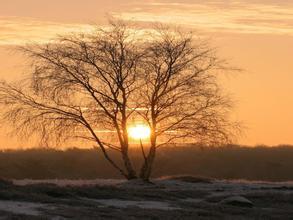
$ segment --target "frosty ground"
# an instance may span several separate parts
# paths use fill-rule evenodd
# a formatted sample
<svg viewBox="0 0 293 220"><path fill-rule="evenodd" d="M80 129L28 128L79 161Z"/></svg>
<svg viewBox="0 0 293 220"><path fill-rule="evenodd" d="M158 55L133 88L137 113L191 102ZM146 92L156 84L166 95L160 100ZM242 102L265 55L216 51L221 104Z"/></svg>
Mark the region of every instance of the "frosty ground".
<svg viewBox="0 0 293 220"><path fill-rule="evenodd" d="M186 176L155 179L151 184L145 184L139 181L109 180L104 179L92 180L30 180L0 181L0 219L71 219L293 219L293 182L287 182L279 183L214 180L203 178Z"/></svg>

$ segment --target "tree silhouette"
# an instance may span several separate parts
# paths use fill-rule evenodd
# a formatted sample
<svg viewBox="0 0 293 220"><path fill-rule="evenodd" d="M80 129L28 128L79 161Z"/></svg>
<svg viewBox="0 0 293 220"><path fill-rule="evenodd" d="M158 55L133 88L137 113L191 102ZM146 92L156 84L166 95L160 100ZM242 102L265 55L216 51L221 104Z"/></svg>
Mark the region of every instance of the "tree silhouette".
<svg viewBox="0 0 293 220"><path fill-rule="evenodd" d="M136 31L120 21L112 21L109 28L98 29L91 33L73 34L59 38L52 42L44 45L34 44L19 48L32 60L32 71L28 78L16 83L10 83L2 82L0 86L0 102L6 106L3 110L3 118L14 126L16 132L21 135L29 136L37 133L43 142L50 143L71 138L76 138L95 143L95 147L101 149L105 158L127 179L140 178L147 181L150 177L157 149L168 144L186 141L199 142L207 144L228 142L232 136L235 124L228 120L228 113L231 106L228 98L221 94L217 81L217 75L223 62L217 58L207 44L200 41L196 42L191 34L185 34L179 30L162 27L158 27L148 33ZM128 133L128 126L134 120L138 120L149 126L151 132L148 144L140 142L144 160L138 175L129 156L129 149L131 140ZM111 158L111 150L120 152L123 166Z"/></svg>

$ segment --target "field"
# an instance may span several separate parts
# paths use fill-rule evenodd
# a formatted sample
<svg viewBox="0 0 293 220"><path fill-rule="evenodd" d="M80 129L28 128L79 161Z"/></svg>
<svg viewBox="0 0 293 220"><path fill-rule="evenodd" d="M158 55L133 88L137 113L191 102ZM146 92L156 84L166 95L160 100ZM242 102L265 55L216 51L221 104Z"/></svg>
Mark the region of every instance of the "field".
<svg viewBox="0 0 293 220"><path fill-rule="evenodd" d="M186 219L292 219L293 213L293 148L289 146L271 147L258 147L254 148L235 146L229 146L217 148L196 146L174 147L164 148L158 153L153 174L152 183L146 184L139 181L125 181L108 165L99 151L92 150L72 149L61 151L54 149L9 150L0 153L0 175L3 180L0 181L0 219L19 219L23 220L46 219L58 220L65 219ZM139 150L133 149L131 155L139 168L140 154ZM119 155L111 154L117 160Z"/></svg>
<svg viewBox="0 0 293 220"><path fill-rule="evenodd" d="M101 180L76 181L70 180L14 181L14 184L2 181L0 192L0 213L1 219L26 219L30 220L39 219L141 219L292 219L293 213L293 183L278 183L233 181L221 181L189 176L155 179L151 184L144 184L138 181L127 182L123 180Z"/></svg>
<svg viewBox="0 0 293 220"><path fill-rule="evenodd" d="M153 172L153 178L171 175L189 175L202 176L220 179L237 179L271 181L293 181L293 147L288 146L272 147L254 147L227 146L223 147L179 146L162 148L158 152ZM61 151L54 149L31 149L33 150L4 151L0 153L0 177L7 179L99 179L119 179L121 177L105 160L99 151L88 149L70 149L65 151ZM140 166L141 156L140 148L134 149L130 152L136 168ZM120 155L112 153L112 157L119 162Z"/></svg>

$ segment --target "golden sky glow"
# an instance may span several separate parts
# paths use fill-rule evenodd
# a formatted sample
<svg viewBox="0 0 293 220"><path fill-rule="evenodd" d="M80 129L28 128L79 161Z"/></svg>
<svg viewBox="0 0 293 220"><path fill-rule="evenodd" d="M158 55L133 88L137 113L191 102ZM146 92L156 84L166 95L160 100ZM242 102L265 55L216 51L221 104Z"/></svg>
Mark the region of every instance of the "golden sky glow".
<svg viewBox="0 0 293 220"><path fill-rule="evenodd" d="M189 0L111 0L107 1L97 0L53 0L49 1L31 0L1 0L0 13L0 77L9 80L17 78L24 72L24 59L18 54L12 53L9 49L16 45L34 41L39 42L46 42L59 34L89 30L89 24L95 23L104 26L107 14L129 20L138 21L145 25L151 22L164 22L182 25L188 28L192 28L210 38L214 46L218 47L220 56L229 60L231 64L244 69L245 71L234 76L229 74L223 80L224 85L237 101L236 117L244 122L247 128L246 135L241 139L240 143L253 145L258 144L265 144L272 145L285 143L293 144L293 47L293 0L224 0L213 1ZM24 143L17 144L10 138L2 134L0 138L4 147L27 145Z"/></svg>

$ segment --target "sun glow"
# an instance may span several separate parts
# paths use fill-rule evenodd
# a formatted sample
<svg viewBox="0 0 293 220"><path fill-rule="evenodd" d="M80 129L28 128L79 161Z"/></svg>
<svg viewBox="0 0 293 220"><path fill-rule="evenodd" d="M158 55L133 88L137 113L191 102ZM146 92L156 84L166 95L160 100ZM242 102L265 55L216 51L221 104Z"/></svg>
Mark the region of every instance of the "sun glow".
<svg viewBox="0 0 293 220"><path fill-rule="evenodd" d="M149 126L148 126L144 124L134 124L136 125L129 126L128 131L129 135L131 138L139 140L140 139L148 139L150 136L151 131L150 130Z"/></svg>

